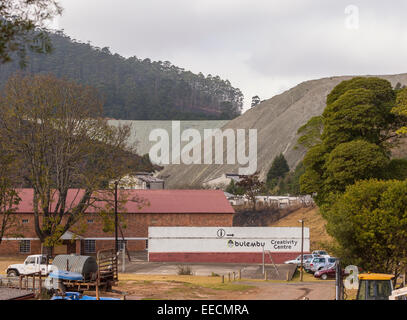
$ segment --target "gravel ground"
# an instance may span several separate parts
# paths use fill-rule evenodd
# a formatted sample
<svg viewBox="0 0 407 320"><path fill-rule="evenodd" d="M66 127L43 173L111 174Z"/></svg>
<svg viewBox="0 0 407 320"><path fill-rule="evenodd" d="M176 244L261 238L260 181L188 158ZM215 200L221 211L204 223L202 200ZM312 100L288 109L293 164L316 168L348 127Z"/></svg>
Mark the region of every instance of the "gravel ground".
<svg viewBox="0 0 407 320"><path fill-rule="evenodd" d="M305 299L312 300L335 300L335 281L328 280L320 282L286 283L278 283L260 282L256 283L248 282L241 282L241 284L246 284L255 285L259 290L254 293L250 293L244 296L244 300L301 300Z"/></svg>
<svg viewBox="0 0 407 320"><path fill-rule="evenodd" d="M210 276L214 273L228 277L229 272L233 278L233 272L235 272L236 278L240 269L242 273L242 278L257 279L264 279L261 265L248 264L227 264L205 263L207 264L189 263L151 262L143 262L137 261L131 263L127 262L125 273L144 274L177 275L178 270L178 266L182 265L190 267L194 275L203 276ZM265 269L267 272L269 280L287 280L287 271L290 280L291 279L296 269L296 265L278 264L276 268L272 265L266 265ZM121 266L119 266L119 270L121 270Z"/></svg>
<svg viewBox="0 0 407 320"><path fill-rule="evenodd" d="M17 289L0 287L0 300L10 300L23 297L32 294L32 291L26 290L21 290Z"/></svg>

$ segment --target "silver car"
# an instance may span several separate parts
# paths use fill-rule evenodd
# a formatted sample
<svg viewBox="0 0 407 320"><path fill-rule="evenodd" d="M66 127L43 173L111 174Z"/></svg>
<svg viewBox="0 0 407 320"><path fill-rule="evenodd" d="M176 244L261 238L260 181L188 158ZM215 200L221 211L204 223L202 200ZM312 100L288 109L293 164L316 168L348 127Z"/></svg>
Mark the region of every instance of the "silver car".
<svg viewBox="0 0 407 320"><path fill-rule="evenodd" d="M330 255L326 252L328 251L322 250L315 250L311 253L313 254L321 256L328 256Z"/></svg>
<svg viewBox="0 0 407 320"><path fill-rule="evenodd" d="M312 259L312 260L309 264L309 269L311 272L315 272L322 269L326 268L331 265L332 265L336 262L336 258L332 257L327 257L320 256Z"/></svg>
<svg viewBox="0 0 407 320"><path fill-rule="evenodd" d="M301 255L300 255L295 258L296 259L286 261L283 263L288 264L297 264L299 267L301 264ZM310 254L303 254L303 265L304 265L306 260L309 259L313 258L316 255Z"/></svg>

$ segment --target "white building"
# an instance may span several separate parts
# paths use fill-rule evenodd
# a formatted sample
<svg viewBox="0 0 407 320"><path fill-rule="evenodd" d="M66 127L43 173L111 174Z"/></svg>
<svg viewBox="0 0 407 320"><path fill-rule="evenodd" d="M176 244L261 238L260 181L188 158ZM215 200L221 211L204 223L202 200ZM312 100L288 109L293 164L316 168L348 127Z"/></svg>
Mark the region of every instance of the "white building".
<svg viewBox="0 0 407 320"><path fill-rule="evenodd" d="M203 184L204 187L225 189L223 188L225 188L229 185L232 180L236 182L235 183L239 182L242 176L238 174L230 173L226 173L224 174L223 174L219 177L205 181Z"/></svg>
<svg viewBox="0 0 407 320"><path fill-rule="evenodd" d="M134 175L128 175L121 178L118 185L119 189L141 189L146 190L150 189L153 190L164 189L165 181L154 176L150 173L138 173ZM110 188L114 188L114 181L110 181Z"/></svg>

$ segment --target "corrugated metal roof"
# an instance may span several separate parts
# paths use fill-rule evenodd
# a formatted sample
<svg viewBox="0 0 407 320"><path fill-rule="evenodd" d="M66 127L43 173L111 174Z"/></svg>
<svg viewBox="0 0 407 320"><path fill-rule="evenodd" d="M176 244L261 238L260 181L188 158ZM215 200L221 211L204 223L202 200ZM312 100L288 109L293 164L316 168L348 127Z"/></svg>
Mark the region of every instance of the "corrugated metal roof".
<svg viewBox="0 0 407 320"><path fill-rule="evenodd" d="M165 181L162 179L160 179L156 177L145 175L136 175L136 179L137 178L145 182L152 183L162 183Z"/></svg>
<svg viewBox="0 0 407 320"><path fill-rule="evenodd" d="M53 260L52 265L57 267L61 271L65 271L76 272L82 274L85 279L88 278L91 273L97 272L98 268L97 263L95 258L90 256L76 255L57 255Z"/></svg>
<svg viewBox="0 0 407 320"><path fill-rule="evenodd" d="M127 190L119 189L119 199L127 199L127 201L119 211L130 213L228 213L233 214L234 210L230 204L222 190L149 190L129 189ZM16 208L16 212L23 213L33 213L33 189L18 189L17 191L22 200ZM100 208L105 208L108 200L113 202L113 192L104 190L97 193L98 198L107 201L98 201L93 204L98 208L91 207L86 212L96 212ZM67 205L78 203L84 190L72 189L68 191ZM143 202L144 206L140 207Z"/></svg>

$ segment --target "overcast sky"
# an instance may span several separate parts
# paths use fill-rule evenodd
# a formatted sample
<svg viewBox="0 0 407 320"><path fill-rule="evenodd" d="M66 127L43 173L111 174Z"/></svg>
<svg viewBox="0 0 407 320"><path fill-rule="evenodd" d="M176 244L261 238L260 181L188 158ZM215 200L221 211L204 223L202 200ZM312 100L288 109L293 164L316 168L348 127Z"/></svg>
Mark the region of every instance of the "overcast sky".
<svg viewBox="0 0 407 320"><path fill-rule="evenodd" d="M249 107L252 96L259 95L261 99L267 99L294 86L302 81L335 75L378 74L406 73L407 45L407 0L382 1L378 0L343 1L337 0L134 0L59 0L64 9L63 15L53 23L73 38L101 47L109 47L112 52L127 57L134 56L156 60L168 60L178 66L197 73L212 74L231 81L232 85L241 89L245 96L245 107Z"/></svg>

